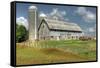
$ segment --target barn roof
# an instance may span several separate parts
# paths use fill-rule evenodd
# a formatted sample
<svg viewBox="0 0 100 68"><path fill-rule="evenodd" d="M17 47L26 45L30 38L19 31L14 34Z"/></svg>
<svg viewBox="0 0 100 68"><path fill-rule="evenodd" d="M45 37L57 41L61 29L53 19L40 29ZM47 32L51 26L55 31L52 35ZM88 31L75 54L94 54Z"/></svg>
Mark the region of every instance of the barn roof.
<svg viewBox="0 0 100 68"><path fill-rule="evenodd" d="M81 31L82 33L82 29L75 23L67 22L57 20L45 19L44 19L48 25L49 29L54 30L62 30L75 31Z"/></svg>

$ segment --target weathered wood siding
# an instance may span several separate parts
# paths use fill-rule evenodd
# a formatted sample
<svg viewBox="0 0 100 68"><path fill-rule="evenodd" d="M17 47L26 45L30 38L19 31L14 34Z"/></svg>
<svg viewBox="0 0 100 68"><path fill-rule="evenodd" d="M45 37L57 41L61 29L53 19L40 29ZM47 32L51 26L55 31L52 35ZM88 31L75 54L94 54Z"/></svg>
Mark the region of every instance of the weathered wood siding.
<svg viewBox="0 0 100 68"><path fill-rule="evenodd" d="M49 39L49 30L46 23L43 22L45 21L43 21L40 27L39 32L39 39L42 40Z"/></svg>

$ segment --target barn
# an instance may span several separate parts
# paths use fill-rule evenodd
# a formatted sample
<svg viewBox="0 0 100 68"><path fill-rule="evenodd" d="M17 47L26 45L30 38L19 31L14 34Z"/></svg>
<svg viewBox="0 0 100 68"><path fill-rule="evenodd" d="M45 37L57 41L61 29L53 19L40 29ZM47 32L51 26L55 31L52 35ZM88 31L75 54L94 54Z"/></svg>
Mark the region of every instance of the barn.
<svg viewBox="0 0 100 68"><path fill-rule="evenodd" d="M51 40L68 40L73 39L74 40L79 39L79 38L82 34L82 30L77 24L63 21L61 21L54 19L43 18L41 21L38 29L39 39L44 40L48 40L46 39Z"/></svg>
<svg viewBox="0 0 100 68"><path fill-rule="evenodd" d="M60 18L58 14L56 10L52 17L55 17L52 19L48 17L45 17L45 15L41 15L39 18L39 15L38 10L36 6L30 6L28 11L29 15L28 14L29 28L29 40L68 40L73 39L74 40L79 39L80 35L81 37L83 33L82 34L82 29L80 28L78 24L70 22L67 22L59 19L61 19L61 16Z"/></svg>

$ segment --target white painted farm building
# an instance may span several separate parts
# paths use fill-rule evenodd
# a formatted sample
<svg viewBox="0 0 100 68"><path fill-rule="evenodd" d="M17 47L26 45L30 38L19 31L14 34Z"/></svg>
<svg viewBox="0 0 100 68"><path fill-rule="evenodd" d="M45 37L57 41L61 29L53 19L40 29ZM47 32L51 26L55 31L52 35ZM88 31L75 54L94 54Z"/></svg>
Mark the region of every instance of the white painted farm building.
<svg viewBox="0 0 100 68"><path fill-rule="evenodd" d="M46 17L42 15L44 17L40 17L39 18L38 13L37 7L33 6L30 6L29 9L29 40L38 40L36 39L43 40L55 40L53 39L58 40L62 40L75 39L79 39L80 35L81 37L83 33L82 34L82 29L77 25L79 24L68 22L63 21L56 19L58 18L54 19L51 19Z"/></svg>

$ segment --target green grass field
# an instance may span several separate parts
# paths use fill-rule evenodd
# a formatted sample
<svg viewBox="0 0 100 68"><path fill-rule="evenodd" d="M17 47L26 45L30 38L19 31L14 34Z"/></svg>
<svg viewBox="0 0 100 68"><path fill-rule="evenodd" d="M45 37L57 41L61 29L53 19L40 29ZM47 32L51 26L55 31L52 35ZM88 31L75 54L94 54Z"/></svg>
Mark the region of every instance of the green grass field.
<svg viewBox="0 0 100 68"><path fill-rule="evenodd" d="M35 47L30 47L22 45L20 45L20 43L16 45L16 54L17 58L16 56L17 65L21 65L32 64L43 64L54 63L69 62L73 62L88 61L95 61L96 59L96 41L94 40L90 41L86 41L72 40L66 40L56 41L52 40L54 41L48 40L50 41L38 41L38 45L36 45L43 48L37 48L39 47L33 48Z"/></svg>

